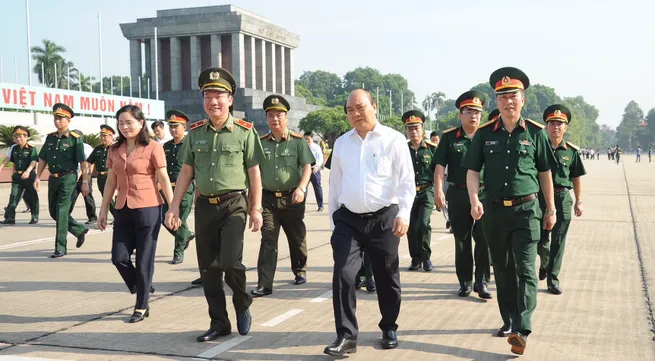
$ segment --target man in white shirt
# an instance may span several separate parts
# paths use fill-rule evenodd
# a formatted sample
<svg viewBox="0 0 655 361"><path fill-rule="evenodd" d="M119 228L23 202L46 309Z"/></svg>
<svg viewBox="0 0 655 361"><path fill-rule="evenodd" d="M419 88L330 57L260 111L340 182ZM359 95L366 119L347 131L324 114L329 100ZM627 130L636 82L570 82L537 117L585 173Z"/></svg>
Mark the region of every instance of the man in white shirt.
<svg viewBox="0 0 655 361"><path fill-rule="evenodd" d="M172 138L166 131L164 122L160 120L157 120L152 123L151 128L155 136L155 139L162 145L172 139Z"/></svg>
<svg viewBox="0 0 655 361"><path fill-rule="evenodd" d="M307 142L312 153L316 161L312 168L312 173L310 177L310 181L313 187L318 208L318 212L323 211L324 207L323 198L323 192L321 182L321 169L323 165L324 157L323 150L318 144L314 143L313 138L313 133L308 131L304 133L304 137Z"/></svg>
<svg viewBox="0 0 655 361"><path fill-rule="evenodd" d="M88 195L83 197L85 205L86 213L88 220L85 224L93 224L97 222L97 217L95 201L93 196L92 185L92 178L89 178L89 184L88 182L89 191ZM81 188L83 180L83 177L80 172L81 170L78 164L78 172L79 176L78 181L76 187L71 196L71 203L70 214L73 211L78 197L81 192ZM85 155L85 159L87 159L93 151L93 147L87 143L83 143L84 151ZM83 134L79 129L71 131L77 134L82 138Z"/></svg>
<svg viewBox="0 0 655 361"><path fill-rule="evenodd" d="M377 286L378 301L382 316L379 326L383 333L381 345L384 349L397 348L396 323L401 304L398 249L400 238L408 231L410 211L416 194L413 168L409 149L404 135L378 122L376 118L376 105L370 93L359 88L351 93L346 104L346 112L350 125L354 128L336 140L332 154L329 199L328 203L332 232L331 241L334 261L333 276L333 304L337 336L335 342L325 348L324 353L335 356L356 352L358 326L355 314L356 302L355 280L362 263L361 254L364 249L370 257Z"/></svg>

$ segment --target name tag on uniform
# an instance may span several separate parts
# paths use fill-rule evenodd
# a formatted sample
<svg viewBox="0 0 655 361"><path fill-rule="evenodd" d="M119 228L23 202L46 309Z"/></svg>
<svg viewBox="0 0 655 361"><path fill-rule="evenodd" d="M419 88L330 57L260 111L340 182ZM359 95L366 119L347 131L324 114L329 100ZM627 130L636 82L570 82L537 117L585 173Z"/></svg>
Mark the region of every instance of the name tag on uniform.
<svg viewBox="0 0 655 361"><path fill-rule="evenodd" d="M208 143L207 140L201 139L200 140L196 140L195 143L195 144L200 145L204 145Z"/></svg>
<svg viewBox="0 0 655 361"><path fill-rule="evenodd" d="M485 141L485 145L496 145L500 142L496 141Z"/></svg>
<svg viewBox="0 0 655 361"><path fill-rule="evenodd" d="M567 156L562 156L561 159L564 160L568 160L571 159Z"/></svg>
<svg viewBox="0 0 655 361"><path fill-rule="evenodd" d="M67 143L63 143L62 146L64 148L69 148L70 146L71 145Z"/></svg>
<svg viewBox="0 0 655 361"><path fill-rule="evenodd" d="M532 145L532 142L528 140L521 140L520 139L519 144L524 145Z"/></svg>

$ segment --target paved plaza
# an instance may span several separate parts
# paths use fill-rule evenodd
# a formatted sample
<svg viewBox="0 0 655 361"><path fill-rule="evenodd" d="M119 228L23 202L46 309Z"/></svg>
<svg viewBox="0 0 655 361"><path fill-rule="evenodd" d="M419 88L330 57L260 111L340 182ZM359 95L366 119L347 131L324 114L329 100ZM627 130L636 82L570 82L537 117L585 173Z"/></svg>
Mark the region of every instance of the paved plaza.
<svg viewBox="0 0 655 361"><path fill-rule="evenodd" d="M150 318L135 324L127 324L136 296L130 295L110 260L111 230L100 232L93 226L84 246L78 250L70 237L68 255L60 259L48 259L54 248L54 222L47 216L47 183L41 183L41 223L28 226L29 214L18 214L17 225L0 227L0 360L189 360L193 359L256 360L333 360L321 352L335 337L331 298L332 258L327 212L317 212L311 189L306 216L309 253L308 283L297 287L292 284L286 239L281 236L274 294L255 300L252 306L253 326L248 336L238 336L233 308L228 308L234 334L205 344L194 341L210 324L202 289L189 283L198 277L194 243L188 248L184 264L172 266L173 238L163 229L158 243ZM405 271L410 262L405 238L400 245L402 297L397 350L380 349L379 312L375 294L358 291L359 348L350 360L567 360L606 360L629 361L655 360L655 346L650 303L655 297L655 164L637 163L628 155L620 166L606 160L585 161L588 173L583 182L585 215L571 223L561 280L564 293L560 297L547 293L545 281L541 281L532 333L524 356L512 355L506 339L493 336L502 323L497 307L494 282L489 285L495 299L459 298L454 265L454 242L441 213L433 212L433 272ZM256 268L260 234L247 231L244 253L249 289L256 287ZM79 198L74 216L85 222L83 201ZM4 207L9 197L9 187L0 187L0 202ZM100 194L94 189L98 205ZM330 176L324 171L325 184Z"/></svg>

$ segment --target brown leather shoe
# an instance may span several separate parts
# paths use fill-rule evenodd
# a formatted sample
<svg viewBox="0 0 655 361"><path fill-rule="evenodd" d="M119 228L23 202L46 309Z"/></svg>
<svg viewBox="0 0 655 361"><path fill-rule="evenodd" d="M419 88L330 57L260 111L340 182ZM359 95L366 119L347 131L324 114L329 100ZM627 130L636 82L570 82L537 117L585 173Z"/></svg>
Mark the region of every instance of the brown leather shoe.
<svg viewBox="0 0 655 361"><path fill-rule="evenodd" d="M520 331L514 331L508 338L508 342L511 346L511 352L518 355L523 355L527 344L527 336L524 336Z"/></svg>

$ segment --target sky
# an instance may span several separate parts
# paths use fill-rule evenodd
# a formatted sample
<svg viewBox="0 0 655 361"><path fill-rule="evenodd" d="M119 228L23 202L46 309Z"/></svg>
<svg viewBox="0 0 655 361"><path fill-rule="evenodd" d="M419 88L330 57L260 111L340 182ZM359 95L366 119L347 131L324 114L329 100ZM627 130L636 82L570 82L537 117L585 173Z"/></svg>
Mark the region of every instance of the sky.
<svg viewBox="0 0 655 361"><path fill-rule="evenodd" d="M560 96L582 96L600 111L598 123L617 127L627 103L634 99L646 114L655 104L655 22L651 19L655 10L655 2L631 0L616 1L598 0L470 0L465 2L438 0L427 1L411 0L398 1L350 0L312 1L302 0L234 0L230 2L215 0L115 0L111 1L85 0L29 0L31 45L39 45L44 38L66 47L65 57L85 73L99 74L98 34L97 13L101 13L102 25L103 75L129 75L129 41L123 37L119 24L155 16L158 9L232 4L264 17L273 23L300 35L300 44L295 53L295 78L305 71L322 70L341 75L362 65L377 68L383 73L398 73L406 78L419 103L429 94L441 90L450 98L455 98L478 83L487 81L492 71L503 66L519 67L528 75L531 82L553 87ZM3 0L3 10L7 15L0 24L2 74L4 82L15 82L14 56L18 64L18 83L27 84L27 37L24 0Z"/></svg>

